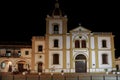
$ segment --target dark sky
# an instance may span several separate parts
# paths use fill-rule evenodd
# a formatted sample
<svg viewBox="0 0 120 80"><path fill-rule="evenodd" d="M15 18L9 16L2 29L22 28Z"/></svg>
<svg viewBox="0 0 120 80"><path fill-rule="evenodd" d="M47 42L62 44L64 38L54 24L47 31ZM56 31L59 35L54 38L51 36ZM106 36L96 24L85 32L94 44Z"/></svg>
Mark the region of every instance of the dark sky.
<svg viewBox="0 0 120 80"><path fill-rule="evenodd" d="M30 42L33 35L34 36L44 36L45 34L45 26L46 28L45 21L46 15L50 13L53 10L54 6L55 0L48 0L30 1L32 0L26 1L21 1L16 0L18 1L3 1L1 2L0 17L1 21L0 28L0 41L21 41ZM64 14L66 14L68 18L68 30L78 27L79 22L80 23L86 28L92 31L93 32L112 32L115 37L115 43L116 55L117 57L120 56L120 52L119 47L120 49L120 42L119 44L120 39L119 20L120 17L119 6L118 2L112 1L91 1L75 0L58 0L60 7Z"/></svg>

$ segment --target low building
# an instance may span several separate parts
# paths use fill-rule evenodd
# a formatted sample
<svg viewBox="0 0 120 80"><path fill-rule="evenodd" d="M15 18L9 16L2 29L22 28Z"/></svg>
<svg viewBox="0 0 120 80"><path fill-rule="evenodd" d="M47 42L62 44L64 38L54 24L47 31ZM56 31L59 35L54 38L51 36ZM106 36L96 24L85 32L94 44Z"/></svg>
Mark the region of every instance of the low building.
<svg viewBox="0 0 120 80"><path fill-rule="evenodd" d="M26 70L30 69L31 61L31 51L32 53L31 45L18 45L16 42L14 45L7 43L8 44L0 45L0 71L3 72L13 72L15 70L19 70L17 71L22 72Z"/></svg>

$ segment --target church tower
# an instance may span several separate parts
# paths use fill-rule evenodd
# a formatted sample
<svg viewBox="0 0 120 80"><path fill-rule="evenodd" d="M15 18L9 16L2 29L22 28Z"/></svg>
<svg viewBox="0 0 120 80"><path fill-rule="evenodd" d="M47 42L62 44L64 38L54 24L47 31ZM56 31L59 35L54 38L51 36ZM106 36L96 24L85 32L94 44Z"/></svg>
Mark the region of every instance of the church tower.
<svg viewBox="0 0 120 80"><path fill-rule="evenodd" d="M46 52L45 57L46 55L45 64L45 68L49 68L47 69L54 67L55 67L57 72L61 71L61 69L66 68L65 63L66 65L65 61L65 57L66 57L65 53L66 49L66 43L65 45L66 41L67 25L67 17L64 15L63 14L59 6L58 0L56 0L55 6L51 14L47 15L46 22Z"/></svg>
<svg viewBox="0 0 120 80"><path fill-rule="evenodd" d="M46 34L49 35L57 35L55 34L59 35L62 34L66 34L67 32L67 18L65 14L64 16L59 6L59 4L57 0L56 1L55 6L51 14L47 15L46 22Z"/></svg>

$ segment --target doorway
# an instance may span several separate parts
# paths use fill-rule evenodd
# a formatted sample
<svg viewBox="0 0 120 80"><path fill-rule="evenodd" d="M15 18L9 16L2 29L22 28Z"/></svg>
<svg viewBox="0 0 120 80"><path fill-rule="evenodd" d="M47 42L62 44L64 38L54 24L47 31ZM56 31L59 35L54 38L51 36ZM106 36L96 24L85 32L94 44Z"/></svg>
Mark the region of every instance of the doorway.
<svg viewBox="0 0 120 80"><path fill-rule="evenodd" d="M39 62L38 65L38 72L42 72L42 67L43 63L41 62Z"/></svg>
<svg viewBox="0 0 120 80"><path fill-rule="evenodd" d="M23 72L24 70L23 65L25 64L19 63L18 64L18 70L19 72Z"/></svg>
<svg viewBox="0 0 120 80"><path fill-rule="evenodd" d="M84 55L80 54L76 56L75 59L75 72L78 73L83 73L87 72L86 68L87 69L86 63L87 65L86 57Z"/></svg>
<svg viewBox="0 0 120 80"><path fill-rule="evenodd" d="M18 61L18 71L21 72L27 71L27 68L25 66L26 62L24 61Z"/></svg>

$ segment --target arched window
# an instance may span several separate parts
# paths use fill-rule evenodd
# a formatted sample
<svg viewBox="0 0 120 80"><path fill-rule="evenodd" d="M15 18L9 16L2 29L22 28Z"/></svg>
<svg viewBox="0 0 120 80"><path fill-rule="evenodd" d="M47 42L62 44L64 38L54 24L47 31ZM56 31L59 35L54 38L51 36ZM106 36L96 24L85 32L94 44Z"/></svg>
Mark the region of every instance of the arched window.
<svg viewBox="0 0 120 80"><path fill-rule="evenodd" d="M82 40L81 42L82 46L82 48L86 48L86 40Z"/></svg>
<svg viewBox="0 0 120 80"><path fill-rule="evenodd" d="M108 55L106 54L102 54L102 64L108 64Z"/></svg>
<svg viewBox="0 0 120 80"><path fill-rule="evenodd" d="M57 23L56 25L55 23L54 27L53 31L54 29L54 34L58 34L59 32L59 27Z"/></svg>
<svg viewBox="0 0 120 80"><path fill-rule="evenodd" d="M75 40L75 48L80 48L80 41L79 40Z"/></svg>
<svg viewBox="0 0 120 80"><path fill-rule="evenodd" d="M86 40L75 40L75 48L86 48Z"/></svg>

